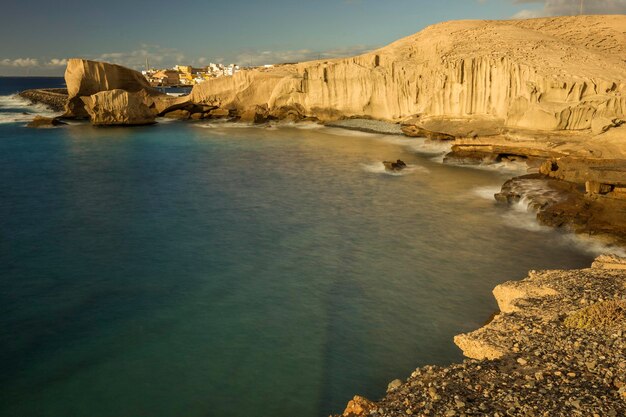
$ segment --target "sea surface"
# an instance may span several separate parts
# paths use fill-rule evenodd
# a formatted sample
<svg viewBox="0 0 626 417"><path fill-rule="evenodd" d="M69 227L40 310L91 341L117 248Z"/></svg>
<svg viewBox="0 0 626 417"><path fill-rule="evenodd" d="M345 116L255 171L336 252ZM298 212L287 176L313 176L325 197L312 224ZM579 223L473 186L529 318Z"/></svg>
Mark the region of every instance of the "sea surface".
<svg viewBox="0 0 626 417"><path fill-rule="evenodd" d="M51 114L41 106L31 106L10 94L23 88L63 86L62 79L0 79L0 416L95 417L322 416L341 411L354 394L379 399L392 379L405 378L419 365L452 363L463 357L452 341L453 335L480 327L497 308L490 291L497 283L525 277L529 269L585 267L602 247L536 225L532 213L495 206L493 195L505 179L518 173L517 165L482 170L441 164L445 146L429 144L423 140L370 134L306 125L260 128L201 122L164 122L154 126L130 128L94 128L82 122L60 128L36 130L24 127L33 114ZM386 174L380 161L403 159L410 167L400 175Z"/></svg>

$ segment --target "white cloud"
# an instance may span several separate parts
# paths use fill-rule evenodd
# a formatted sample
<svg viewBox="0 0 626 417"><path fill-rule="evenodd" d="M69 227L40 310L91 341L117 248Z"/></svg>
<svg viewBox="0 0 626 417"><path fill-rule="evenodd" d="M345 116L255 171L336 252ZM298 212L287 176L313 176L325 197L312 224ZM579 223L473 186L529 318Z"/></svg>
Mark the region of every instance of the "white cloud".
<svg viewBox="0 0 626 417"><path fill-rule="evenodd" d="M541 7L537 9L524 9L517 13L513 18L523 18L547 16L566 15L578 15L581 11L581 4L583 14L621 14L626 13L626 0L533 0L514 0L514 4L536 4Z"/></svg>
<svg viewBox="0 0 626 417"><path fill-rule="evenodd" d="M39 65L39 60L32 58L18 58L14 59L4 59L0 60L0 66L11 67L18 67L22 68L31 67L35 67Z"/></svg>
<svg viewBox="0 0 626 417"><path fill-rule="evenodd" d="M186 62L186 58L185 54L178 50L173 48L167 48L156 45L141 44L139 49L130 51L120 52L110 52L97 55L90 55L84 56L84 58L118 64L123 66L140 70L144 68L148 59L150 66L160 66L169 67L178 64L182 64Z"/></svg>
<svg viewBox="0 0 626 417"><path fill-rule="evenodd" d="M55 58L51 58L46 64L47 66L58 67L65 67L67 64L67 59L63 58L64 59Z"/></svg>

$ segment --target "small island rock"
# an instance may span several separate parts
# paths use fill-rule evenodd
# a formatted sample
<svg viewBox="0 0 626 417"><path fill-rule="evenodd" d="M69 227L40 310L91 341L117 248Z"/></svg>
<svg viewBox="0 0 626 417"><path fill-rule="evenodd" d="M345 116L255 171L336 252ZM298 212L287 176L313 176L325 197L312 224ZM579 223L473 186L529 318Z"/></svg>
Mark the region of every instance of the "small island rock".
<svg viewBox="0 0 626 417"><path fill-rule="evenodd" d="M66 125L67 123L61 121L57 118L53 118L41 116L36 116L31 122L27 124L27 127L34 128L49 128L56 127L62 125Z"/></svg>
<svg viewBox="0 0 626 417"><path fill-rule="evenodd" d="M407 166L405 162L399 159L395 162L391 161L383 161L384 166L387 171L392 171L397 172L395 171L400 171L406 168Z"/></svg>

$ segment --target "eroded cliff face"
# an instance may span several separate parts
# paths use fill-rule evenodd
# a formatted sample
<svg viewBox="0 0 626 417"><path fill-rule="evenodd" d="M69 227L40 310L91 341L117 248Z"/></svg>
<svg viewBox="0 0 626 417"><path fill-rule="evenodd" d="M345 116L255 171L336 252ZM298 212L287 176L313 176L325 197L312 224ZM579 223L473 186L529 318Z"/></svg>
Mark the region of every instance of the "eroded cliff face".
<svg viewBox="0 0 626 417"><path fill-rule="evenodd" d="M66 109L66 115L70 117L88 117L88 113L84 108L84 104L80 97L87 97L103 91L113 90L118 89L130 92L136 92L145 90L157 95L157 90L152 89L148 82L142 74L138 72L118 65L81 59L70 59L66 68L65 77L68 93L68 101Z"/></svg>
<svg viewBox="0 0 626 417"><path fill-rule="evenodd" d="M150 101L145 91L131 92L119 89L102 91L92 95L82 98L86 112L88 113L92 124L99 126L102 125L141 125L155 123L155 112L147 105Z"/></svg>
<svg viewBox="0 0 626 417"><path fill-rule="evenodd" d="M191 101L244 111L257 107L265 107L270 111L289 106L298 106L305 115L327 120L350 116L365 116L394 121L416 115L464 117L478 115L499 120L506 126L539 130L571 130L591 128L594 118L621 118L625 117L626 73L626 53L622 42L626 41L626 16L582 16L518 21L458 21L439 24L373 52L352 58L309 62L241 72L232 77L211 80L194 87Z"/></svg>

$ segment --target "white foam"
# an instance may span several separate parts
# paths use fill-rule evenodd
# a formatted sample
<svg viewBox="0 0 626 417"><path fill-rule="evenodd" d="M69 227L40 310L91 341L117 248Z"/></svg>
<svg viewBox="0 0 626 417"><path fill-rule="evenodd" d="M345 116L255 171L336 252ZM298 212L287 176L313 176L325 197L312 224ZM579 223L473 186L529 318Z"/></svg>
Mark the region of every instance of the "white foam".
<svg viewBox="0 0 626 417"><path fill-rule="evenodd" d="M39 115L49 117L54 117L59 115L59 113L54 111L42 104L33 104L28 100L16 95L7 95L5 96L0 96L0 123L4 124L9 123L20 123L29 122L33 119L35 115ZM13 110L10 113L7 109Z"/></svg>
<svg viewBox="0 0 626 417"><path fill-rule="evenodd" d="M536 212L530 210L522 203L518 203L513 205L514 210L510 210L504 213L502 216L508 226L519 229L535 232L541 232L546 233L554 230L539 223L536 218Z"/></svg>
<svg viewBox="0 0 626 417"><path fill-rule="evenodd" d="M382 162L371 162L373 163L361 164L364 171L372 173L393 176L403 176L408 175L419 172L420 173L427 173L431 172L426 168L418 165L407 164L407 167L399 171L391 171L387 170Z"/></svg>
<svg viewBox="0 0 626 417"><path fill-rule="evenodd" d="M482 187L478 187L473 189L472 192L474 195L487 200L494 201L494 195L500 192L502 187L498 186L484 186Z"/></svg>
<svg viewBox="0 0 626 417"><path fill-rule="evenodd" d="M230 122L226 121L215 121L204 123L196 123L192 126L196 127L208 129L240 129L266 127L266 125L256 125L239 122Z"/></svg>
<svg viewBox="0 0 626 417"><path fill-rule="evenodd" d="M389 136L383 134L371 132L366 132L358 130L347 129L334 127L325 127L322 132L324 133L337 136L350 137L384 137Z"/></svg>
<svg viewBox="0 0 626 417"><path fill-rule="evenodd" d="M304 130L313 130L326 129L326 126L323 125L319 123L311 122L301 122L297 123L291 122L284 122L280 124L277 126L282 127L287 127L299 129Z"/></svg>
<svg viewBox="0 0 626 417"><path fill-rule="evenodd" d="M180 121L178 120L173 118L159 117L157 119L158 124L159 123L163 123L163 124L175 122Z"/></svg>
<svg viewBox="0 0 626 417"><path fill-rule="evenodd" d="M542 225L537 221L537 211L532 208L533 199L539 198L552 204L563 200L563 195L558 191L550 187L546 181L542 180L525 180L515 186L514 190L522 196L519 202L512 205L512 210L507 211L503 216L507 225L517 228L534 232L540 232L545 233L555 231L550 227ZM559 236L559 243L564 246L574 247L577 250L591 254L595 256L602 254L613 254L626 257L626 249L607 243L596 237L567 232Z"/></svg>
<svg viewBox="0 0 626 417"><path fill-rule="evenodd" d="M528 211L531 205L535 200L540 199L549 203L549 204L553 204L563 200L564 197L562 193L550 187L547 181L539 179L534 179L530 180L521 180L514 185L514 191L521 195L522 197L518 204L514 206L520 211Z"/></svg>
<svg viewBox="0 0 626 417"><path fill-rule="evenodd" d="M624 248L615 246L609 243L604 242L598 238L596 238L579 234L568 233L561 237L562 244L574 246L577 249L595 256L606 254L613 254L622 257L626 257L626 251Z"/></svg>
<svg viewBox="0 0 626 417"><path fill-rule="evenodd" d="M415 152L420 154L431 155L436 155L438 159L440 157L442 161L445 154L451 151L452 143L447 141L442 141L419 138L412 138L397 136L390 136L388 135L383 139L387 142L406 147Z"/></svg>
<svg viewBox="0 0 626 417"><path fill-rule="evenodd" d="M495 171L508 174L517 175L522 175L526 174L530 172L528 167L525 162L506 161L507 162L490 162L486 161L478 164L452 164L480 170Z"/></svg>
<svg viewBox="0 0 626 417"><path fill-rule="evenodd" d="M521 199L517 202L510 205L511 210L508 210L503 216L506 221L506 224L515 228L537 232L547 232L554 230L539 223L536 217L537 211L532 208L532 204L535 199L540 197L543 199L552 203L560 201L562 197L557 191L551 188L545 180L534 179L536 180L523 180L515 183L512 187L513 191L520 195Z"/></svg>

